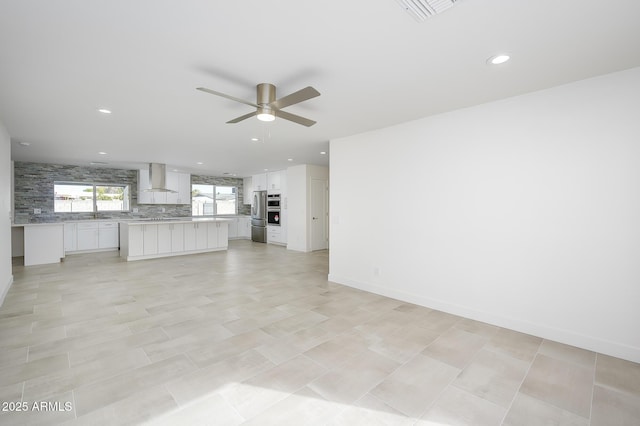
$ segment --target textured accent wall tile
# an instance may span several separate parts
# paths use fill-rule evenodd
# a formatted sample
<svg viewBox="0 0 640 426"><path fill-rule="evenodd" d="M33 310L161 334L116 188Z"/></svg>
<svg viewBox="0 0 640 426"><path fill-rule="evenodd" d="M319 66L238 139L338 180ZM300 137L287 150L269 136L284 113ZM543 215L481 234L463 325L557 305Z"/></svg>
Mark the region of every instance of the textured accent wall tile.
<svg viewBox="0 0 640 426"><path fill-rule="evenodd" d="M131 191L131 208L138 208L138 213L126 212L106 212L97 214L97 218L104 219L155 217L191 217L191 205L138 205L137 201L138 185L138 170L64 165L15 161L14 166L14 223L46 222L55 221L90 219L94 218L94 213L54 213L54 182L79 182L109 184L129 184ZM242 205L243 179L200 175L192 175L192 183L201 183L232 186L238 187L238 200L239 214L250 214L250 206ZM36 215L32 212L35 207L41 209L41 214Z"/></svg>

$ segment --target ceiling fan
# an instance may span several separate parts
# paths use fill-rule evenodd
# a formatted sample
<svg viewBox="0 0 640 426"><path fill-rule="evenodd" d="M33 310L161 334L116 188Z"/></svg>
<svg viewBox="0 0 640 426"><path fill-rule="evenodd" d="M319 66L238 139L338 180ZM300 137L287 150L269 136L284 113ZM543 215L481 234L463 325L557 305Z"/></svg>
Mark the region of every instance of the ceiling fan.
<svg viewBox="0 0 640 426"><path fill-rule="evenodd" d="M223 97L238 102L255 107L256 111L244 115L228 121L227 123L237 123L256 115L258 119L262 121L273 121L278 117L309 127L317 122L297 115L282 111L283 108L311 99L320 95L318 91L310 86L276 100L276 89L275 85L267 83L261 83L256 86L257 90L257 100L255 103L241 99L203 87L198 87L197 90Z"/></svg>

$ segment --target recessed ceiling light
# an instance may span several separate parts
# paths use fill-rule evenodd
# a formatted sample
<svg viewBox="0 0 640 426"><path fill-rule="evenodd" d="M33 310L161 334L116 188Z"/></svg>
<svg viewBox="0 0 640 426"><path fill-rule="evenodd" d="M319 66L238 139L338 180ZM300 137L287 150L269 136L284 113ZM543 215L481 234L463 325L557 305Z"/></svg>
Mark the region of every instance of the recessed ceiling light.
<svg viewBox="0 0 640 426"><path fill-rule="evenodd" d="M253 142L258 141L259 141L259 139L254 137L255 138L251 138L251 141L255 141Z"/></svg>
<svg viewBox="0 0 640 426"><path fill-rule="evenodd" d="M269 170L267 169L266 167L264 170L265 172Z"/></svg>
<svg viewBox="0 0 640 426"><path fill-rule="evenodd" d="M497 65L502 64L506 62L510 59L510 56L505 54L501 54L490 57L487 61L487 63L493 65Z"/></svg>
<svg viewBox="0 0 640 426"><path fill-rule="evenodd" d="M105 114L111 114L112 112L113 111L106 109L102 108L97 110L100 111L98 112Z"/></svg>
<svg viewBox="0 0 640 426"><path fill-rule="evenodd" d="M198 162L195 164L199 165L203 165L203 162Z"/></svg>
<svg viewBox="0 0 640 426"><path fill-rule="evenodd" d="M288 158L288 160L287 161L291 162L294 160L292 158Z"/></svg>
<svg viewBox="0 0 640 426"><path fill-rule="evenodd" d="M320 154L322 155L326 155L326 152L325 151L321 151Z"/></svg>
<svg viewBox="0 0 640 426"><path fill-rule="evenodd" d="M25 147L30 146L30 143L28 142L19 142L19 146L20 145Z"/></svg>
<svg viewBox="0 0 640 426"><path fill-rule="evenodd" d="M102 151L98 152L99 155L107 155L107 153Z"/></svg>

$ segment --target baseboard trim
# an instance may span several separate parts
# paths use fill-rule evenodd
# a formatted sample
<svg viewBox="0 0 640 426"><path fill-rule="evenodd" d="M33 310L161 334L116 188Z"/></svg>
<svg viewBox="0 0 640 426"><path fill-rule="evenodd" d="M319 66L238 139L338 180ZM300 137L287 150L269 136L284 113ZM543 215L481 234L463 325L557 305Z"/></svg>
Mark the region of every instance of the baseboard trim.
<svg viewBox="0 0 640 426"><path fill-rule="evenodd" d="M534 323L515 318L498 315L489 312L472 309L468 307L425 297L389 288L361 282L329 273L328 279L329 281L376 294L407 302L501 327L592 351L635 362L640 364L640 348L591 336L584 335L565 329L551 327L541 324Z"/></svg>

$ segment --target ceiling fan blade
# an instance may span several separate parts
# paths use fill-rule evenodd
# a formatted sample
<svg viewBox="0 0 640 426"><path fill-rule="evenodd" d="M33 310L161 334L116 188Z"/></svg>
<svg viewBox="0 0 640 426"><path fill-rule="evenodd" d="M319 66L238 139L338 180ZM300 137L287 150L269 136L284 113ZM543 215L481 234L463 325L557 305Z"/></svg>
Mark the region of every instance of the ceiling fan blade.
<svg viewBox="0 0 640 426"><path fill-rule="evenodd" d="M209 89L201 87L198 87L197 90L198 90L218 96L222 97L257 108L258 106L257 104L238 98L219 92Z"/></svg>
<svg viewBox="0 0 640 426"><path fill-rule="evenodd" d="M249 113L231 120L226 123L228 124L234 124L249 118L254 116L257 115L257 111L256 111Z"/></svg>
<svg viewBox="0 0 640 426"><path fill-rule="evenodd" d="M309 127L315 124L317 122L297 115L286 112L278 109L275 113L276 116L296 123Z"/></svg>
<svg viewBox="0 0 640 426"><path fill-rule="evenodd" d="M271 103L270 105L272 108L279 109L295 104L302 102L315 97L319 96L320 94L317 90L310 86L293 93L283 97Z"/></svg>

